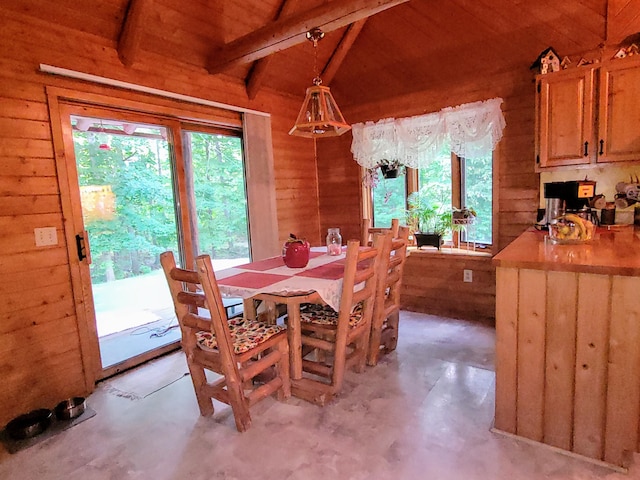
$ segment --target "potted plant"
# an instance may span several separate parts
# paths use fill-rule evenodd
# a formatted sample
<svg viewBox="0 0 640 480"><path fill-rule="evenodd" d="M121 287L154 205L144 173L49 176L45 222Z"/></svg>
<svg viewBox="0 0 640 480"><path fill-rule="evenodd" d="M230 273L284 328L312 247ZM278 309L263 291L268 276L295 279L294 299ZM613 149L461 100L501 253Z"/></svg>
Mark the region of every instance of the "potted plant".
<svg viewBox="0 0 640 480"><path fill-rule="evenodd" d="M443 242L443 237L453 228L452 221L452 210L441 203L436 203L428 201L425 197L424 192L419 191L409 195L408 200L409 209L407 211L406 221L416 240L417 247L428 246L434 246L439 249Z"/></svg>
<svg viewBox="0 0 640 480"><path fill-rule="evenodd" d="M384 178L396 178L403 173L402 166L395 160L382 160L378 165Z"/></svg>
<svg viewBox="0 0 640 480"><path fill-rule="evenodd" d="M362 180L364 185L369 187L374 188L380 183L380 177L379 173L381 173L383 179L391 179L396 178L404 173L404 167L395 160L382 159L375 166L367 169Z"/></svg>
<svg viewBox="0 0 640 480"><path fill-rule="evenodd" d="M474 223L477 213L473 208L469 208L465 206L461 209L454 208L452 212L453 225L466 225Z"/></svg>

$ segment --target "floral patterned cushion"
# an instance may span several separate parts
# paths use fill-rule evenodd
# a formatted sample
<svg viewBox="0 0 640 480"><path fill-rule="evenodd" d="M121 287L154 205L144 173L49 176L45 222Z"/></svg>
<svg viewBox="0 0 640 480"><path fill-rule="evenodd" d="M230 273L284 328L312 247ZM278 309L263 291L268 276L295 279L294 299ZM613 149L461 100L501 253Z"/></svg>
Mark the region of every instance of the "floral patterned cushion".
<svg viewBox="0 0 640 480"><path fill-rule="evenodd" d="M234 353L239 354L243 353L259 345L278 333L286 329L286 327L278 325L271 325L261 322L245 320L241 317L237 317L228 320L230 332L233 341ZM208 351L217 351L217 342L214 334L210 331L201 331L196 334L198 346L202 349Z"/></svg>
<svg viewBox="0 0 640 480"><path fill-rule="evenodd" d="M313 304L303 304L300 306L301 316L301 321L321 325L328 325L337 326L337 323L339 314L337 312L327 305ZM354 307L350 317L349 324L350 328L354 328L362 322L363 318L363 303L361 302Z"/></svg>

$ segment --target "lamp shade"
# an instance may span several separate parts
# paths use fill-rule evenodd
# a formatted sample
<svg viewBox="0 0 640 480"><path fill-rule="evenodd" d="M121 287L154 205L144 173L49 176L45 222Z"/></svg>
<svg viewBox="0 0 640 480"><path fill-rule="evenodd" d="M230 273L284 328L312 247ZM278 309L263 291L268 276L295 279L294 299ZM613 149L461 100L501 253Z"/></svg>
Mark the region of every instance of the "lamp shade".
<svg viewBox="0 0 640 480"><path fill-rule="evenodd" d="M288 134L292 135L306 137L326 137L339 136L346 132L351 128L345 121L328 87L317 84L307 88L305 98L295 124Z"/></svg>

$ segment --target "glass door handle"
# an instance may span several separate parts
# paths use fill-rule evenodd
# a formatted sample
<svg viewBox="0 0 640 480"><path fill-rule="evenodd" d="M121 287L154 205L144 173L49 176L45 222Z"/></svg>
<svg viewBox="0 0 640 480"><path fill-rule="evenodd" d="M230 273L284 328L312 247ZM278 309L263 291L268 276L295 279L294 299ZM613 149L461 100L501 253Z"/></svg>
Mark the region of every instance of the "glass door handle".
<svg viewBox="0 0 640 480"><path fill-rule="evenodd" d="M91 264L91 259L89 250L88 239L88 233L85 229L81 234L77 234L75 238L76 238L76 243L78 258L80 262L86 258L89 264Z"/></svg>

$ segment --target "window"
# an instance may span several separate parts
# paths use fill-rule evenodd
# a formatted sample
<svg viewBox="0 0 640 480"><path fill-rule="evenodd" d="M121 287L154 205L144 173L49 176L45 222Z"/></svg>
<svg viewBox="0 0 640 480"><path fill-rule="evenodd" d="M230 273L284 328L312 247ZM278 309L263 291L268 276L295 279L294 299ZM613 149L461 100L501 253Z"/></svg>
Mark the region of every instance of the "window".
<svg viewBox="0 0 640 480"><path fill-rule="evenodd" d="M422 190L425 194L425 199L431 204L439 206L443 211L450 210L453 203L452 161L452 155L447 149L443 149L429 164L427 168L418 170L418 190ZM445 238L445 241L451 241L453 236L449 232Z"/></svg>
<svg viewBox="0 0 640 480"><path fill-rule="evenodd" d="M481 158L470 159L460 158L461 181L461 207L473 208L477 214L475 222L471 227L471 232L467 232L473 236L468 240L474 240L478 243L485 244L492 244L492 208L493 204L492 199L492 155ZM467 240L466 237L461 240Z"/></svg>
<svg viewBox="0 0 640 480"><path fill-rule="evenodd" d="M399 175L395 178L381 178L379 183L372 189L373 199L373 226L381 228L390 227L392 218L404 218L405 214L407 192L405 175Z"/></svg>
<svg viewBox="0 0 640 480"><path fill-rule="evenodd" d="M247 204L243 155L241 137L229 133L206 132L202 126L199 131L183 130L183 139L188 175L193 185L194 206L197 228L193 229L195 250L197 254L209 254L214 262L214 268L224 268L248 262L250 258L249 247Z"/></svg>
<svg viewBox="0 0 640 480"><path fill-rule="evenodd" d="M371 189L372 209L375 227L389 227L392 218L405 218L407 196L414 191L422 190L431 204L440 205L445 209L468 207L477 213L475 223L460 230L458 235L449 234L444 241L451 242L474 242L481 245L492 245L492 186L493 182L492 155L471 159L460 158L444 148L423 170L407 169L406 174L394 179L380 179L377 185Z"/></svg>
<svg viewBox="0 0 640 480"><path fill-rule="evenodd" d="M441 223L448 225L453 222L447 217L452 208L466 208L476 212L474 223L457 217L452 239L455 245L459 240L489 245L492 241L492 153L502 137L505 121L501 110L502 98L495 98L446 108L439 111L405 118L385 118L375 122L370 121L352 125L352 143L351 150L357 163L365 169L363 180L366 189L374 181L378 166L392 163L407 166L406 186L407 198L413 202L418 197L428 202L425 206L435 212ZM391 209L397 213L399 200L386 209L384 204L389 202L396 190L387 189L380 193L381 186L377 185L371 195L363 195L364 202L363 211L366 217L376 213L378 218L386 220ZM410 220L415 229L421 220L414 215ZM424 208L419 214L433 218ZM437 211L439 206L447 206L449 211ZM374 216L374 223L381 224Z"/></svg>

